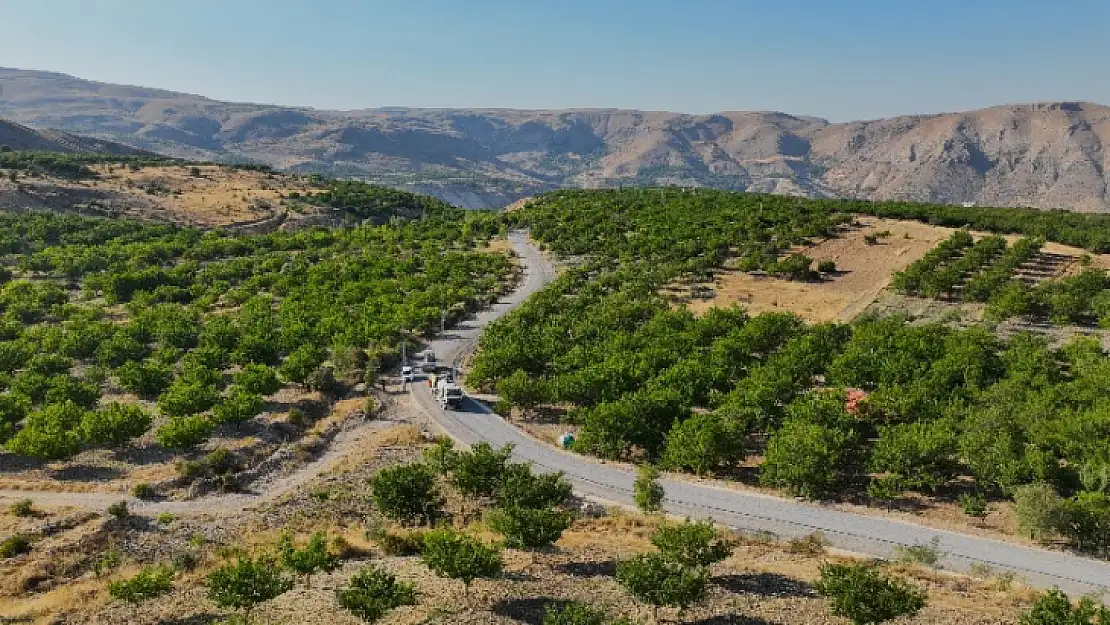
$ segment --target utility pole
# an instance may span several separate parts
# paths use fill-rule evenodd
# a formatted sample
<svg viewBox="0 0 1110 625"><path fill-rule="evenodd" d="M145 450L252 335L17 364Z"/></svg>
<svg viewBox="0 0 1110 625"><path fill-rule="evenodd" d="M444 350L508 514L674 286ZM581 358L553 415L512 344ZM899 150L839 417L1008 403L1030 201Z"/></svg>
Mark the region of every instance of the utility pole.
<svg viewBox="0 0 1110 625"><path fill-rule="evenodd" d="M447 314L446 311L441 309L441 335L445 333L445 322Z"/></svg>

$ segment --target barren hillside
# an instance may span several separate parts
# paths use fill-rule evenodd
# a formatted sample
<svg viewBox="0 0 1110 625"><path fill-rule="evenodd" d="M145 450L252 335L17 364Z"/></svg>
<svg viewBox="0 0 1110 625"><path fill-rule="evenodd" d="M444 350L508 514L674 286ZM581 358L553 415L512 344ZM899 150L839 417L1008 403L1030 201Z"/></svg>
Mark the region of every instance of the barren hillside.
<svg viewBox="0 0 1110 625"><path fill-rule="evenodd" d="M701 115L605 109L556 111L379 109L341 112L221 102L183 93L96 83L54 73L0 69L0 115L24 124L103 137L175 156L259 161L294 171L358 177L432 194L467 207L501 206L538 191L567 186L612 186L622 184L682 184L819 197L837 196L1103 211L1110 210L1105 171L1108 157L1102 145L1110 136L1110 108L1088 102L1001 106L977 111L838 124L772 112L735 112Z"/></svg>

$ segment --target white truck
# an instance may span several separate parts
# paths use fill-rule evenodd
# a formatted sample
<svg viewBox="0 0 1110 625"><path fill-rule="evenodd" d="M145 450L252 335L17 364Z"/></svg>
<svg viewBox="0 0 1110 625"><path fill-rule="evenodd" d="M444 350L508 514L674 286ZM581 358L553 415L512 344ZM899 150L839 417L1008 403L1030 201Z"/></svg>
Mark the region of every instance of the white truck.
<svg viewBox="0 0 1110 625"><path fill-rule="evenodd" d="M460 408L464 395L462 389L448 377L444 377L436 380L433 392L436 399L444 410L454 410Z"/></svg>

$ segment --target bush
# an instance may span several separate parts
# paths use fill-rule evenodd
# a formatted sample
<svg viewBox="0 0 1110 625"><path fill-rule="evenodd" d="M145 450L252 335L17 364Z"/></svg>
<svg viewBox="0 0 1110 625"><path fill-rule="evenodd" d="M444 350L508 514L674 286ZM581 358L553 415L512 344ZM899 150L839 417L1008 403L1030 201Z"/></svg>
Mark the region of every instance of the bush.
<svg viewBox="0 0 1110 625"><path fill-rule="evenodd" d="M121 387L126 390L146 399L155 398L169 387L173 379L173 370L171 366L151 360L139 362L132 361L126 363L115 370L115 374Z"/></svg>
<svg viewBox="0 0 1110 625"><path fill-rule="evenodd" d="M438 475L448 475L454 468L459 454L454 448L454 441L448 437L440 437L434 445L424 450L423 455L424 462Z"/></svg>
<svg viewBox="0 0 1110 625"><path fill-rule="evenodd" d="M5 559L14 557L31 551L32 542L28 536L20 534L15 534L0 542L0 559Z"/></svg>
<svg viewBox="0 0 1110 625"><path fill-rule="evenodd" d="M398 532L385 530L369 531L367 537L378 545L387 556L409 556L418 555L422 552L424 543L424 532L419 530L405 531Z"/></svg>
<svg viewBox="0 0 1110 625"><path fill-rule="evenodd" d="M986 516L988 512L988 506L986 497L979 493L964 493L959 496L959 501L966 515L977 518L982 518Z"/></svg>
<svg viewBox="0 0 1110 625"><path fill-rule="evenodd" d="M312 535L308 543L304 548L298 549L294 546L292 538L289 534L283 534L279 542L279 551L284 566L302 576L307 584L311 575L319 571L331 572L338 567L340 562L339 557L329 552L326 537L323 533L316 532Z"/></svg>
<svg viewBox="0 0 1110 625"><path fill-rule="evenodd" d="M899 580L888 579L872 567L855 564L850 565L826 564L821 566L821 576L813 586L819 593L832 601L831 614L847 618L857 625L867 625L885 622L903 616L913 616L926 605L926 593Z"/></svg>
<svg viewBox="0 0 1110 625"><path fill-rule="evenodd" d="M490 529L504 536L506 545L511 548L522 549L537 549L551 546L573 522L573 517L569 511L552 508L537 508L510 507L491 511L488 521Z"/></svg>
<svg viewBox="0 0 1110 625"><path fill-rule="evenodd" d="M680 524L665 524L660 526L653 535L651 541L664 555L686 566L695 567L707 567L728 558L732 554L733 546L729 541L719 539L715 528L711 522L692 522L688 520Z"/></svg>
<svg viewBox="0 0 1110 625"><path fill-rule="evenodd" d="M32 499L22 499L12 504L9 510L12 515L18 517L27 517L32 516L34 512Z"/></svg>
<svg viewBox="0 0 1110 625"><path fill-rule="evenodd" d="M214 425L206 415L194 415L186 417L175 417L157 429L155 437L158 444L168 449L181 450L189 450L206 441L211 435L214 429Z"/></svg>
<svg viewBox="0 0 1110 625"><path fill-rule="evenodd" d="M472 497L494 497L498 495L504 482L512 449L510 444L496 451L485 441L473 445L469 451L458 454L450 481L462 494Z"/></svg>
<svg viewBox="0 0 1110 625"><path fill-rule="evenodd" d="M1014 490L1015 511L1020 529L1031 538L1042 540L1046 540L1055 536L1061 523L1063 508L1063 501L1052 486L1044 483L1034 483L1021 486Z"/></svg>
<svg viewBox="0 0 1110 625"><path fill-rule="evenodd" d="M230 423L238 425L247 421L262 413L264 406L264 400L261 395L250 393L240 388L232 388L228 396L221 400L213 409L213 418L220 423Z"/></svg>
<svg viewBox="0 0 1110 625"><path fill-rule="evenodd" d="M617 564L616 579L630 594L637 599L655 606L672 606L684 608L700 600L704 594L708 583L708 573L702 569L691 569L661 554L642 554Z"/></svg>
<svg viewBox="0 0 1110 625"><path fill-rule="evenodd" d="M133 497L143 500L149 500L155 498L157 495L155 488L151 485L147 483L139 483L134 486L132 490Z"/></svg>
<svg viewBox="0 0 1110 625"><path fill-rule="evenodd" d="M283 577L281 567L277 566L273 559L265 557L254 559L247 557L240 557L235 564L229 564L212 571L206 578L207 593L210 600L222 608L240 609L244 611L244 621L249 622L250 612L257 605L281 595L293 588L293 582Z"/></svg>
<svg viewBox="0 0 1110 625"><path fill-rule="evenodd" d="M424 549L421 556L425 565L439 576L461 580L468 590L474 579L493 577L501 572L503 565L500 549L487 546L475 538L469 537L449 528L445 528L428 532L424 538Z"/></svg>
<svg viewBox="0 0 1110 625"><path fill-rule="evenodd" d="M414 521L429 522L439 516L442 499L436 486L434 473L425 465L417 463L411 463L384 468L370 478L371 497L374 504L383 514L399 522L406 523Z"/></svg>
<svg viewBox="0 0 1110 625"><path fill-rule="evenodd" d="M1031 609L1022 615L1020 621L1020 625L1105 625L1110 624L1110 609L1097 603L1089 597L1082 598L1078 604L1073 605L1066 594L1056 588L1038 597Z"/></svg>
<svg viewBox="0 0 1110 625"><path fill-rule="evenodd" d="M86 413L83 418L80 427L82 439L88 444L108 446L112 448L120 447L129 441L142 435L149 429L153 420L152 416L139 406L113 402L97 411Z"/></svg>
<svg viewBox="0 0 1110 625"><path fill-rule="evenodd" d="M173 569L169 567L147 567L133 577L123 580L113 582L108 585L108 591L112 598L135 604L169 593L172 589Z"/></svg>
<svg viewBox="0 0 1110 625"><path fill-rule="evenodd" d="M543 617L542 625L605 625L606 620L604 613L580 602L572 602L559 606L548 606Z"/></svg>
<svg viewBox="0 0 1110 625"><path fill-rule="evenodd" d="M414 584L397 581L395 576L373 566L367 566L353 576L346 587L337 589L336 593L339 604L364 621L373 622L379 619L391 610L404 605L416 605L417 595Z"/></svg>
<svg viewBox="0 0 1110 625"><path fill-rule="evenodd" d="M823 260L818 262L817 269L820 273L826 273L824 274L834 273L836 270L836 265L834 261L830 260Z"/></svg>
<svg viewBox="0 0 1110 625"><path fill-rule="evenodd" d="M243 366L242 370L233 376L234 384L249 393L267 396L276 393L282 386L276 372L272 367L263 364L251 363Z"/></svg>
<svg viewBox="0 0 1110 625"><path fill-rule="evenodd" d="M122 520L127 519L130 515L127 503L124 501L120 501L110 505L107 509L108 514L114 518Z"/></svg>
<svg viewBox="0 0 1110 625"><path fill-rule="evenodd" d="M663 487L659 482L659 473L652 465L644 464L637 467L637 477L634 484L634 500L639 510L647 515L660 512L665 495Z"/></svg>

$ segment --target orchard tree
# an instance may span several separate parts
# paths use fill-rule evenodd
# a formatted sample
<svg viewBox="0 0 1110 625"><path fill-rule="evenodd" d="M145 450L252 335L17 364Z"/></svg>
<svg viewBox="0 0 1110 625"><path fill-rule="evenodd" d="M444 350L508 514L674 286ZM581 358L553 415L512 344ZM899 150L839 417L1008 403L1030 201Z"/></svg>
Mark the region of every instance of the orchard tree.
<svg viewBox="0 0 1110 625"><path fill-rule="evenodd" d="M663 606L672 606L683 609L697 602L704 596L708 583L708 574L705 569L690 568L662 554L652 553L639 555L619 563L616 572L616 580L635 598L651 605L656 609Z"/></svg>
<svg viewBox="0 0 1110 625"><path fill-rule="evenodd" d="M140 362L129 361L114 371L121 387L146 399L155 398L167 389L173 380L173 370L171 366L150 360Z"/></svg>
<svg viewBox="0 0 1110 625"><path fill-rule="evenodd" d="M514 507L495 509L489 514L488 524L490 529L504 536L506 545L511 548L530 550L546 548L555 543L566 529L570 527L574 517L569 511L553 508L528 508Z"/></svg>
<svg viewBox="0 0 1110 625"><path fill-rule="evenodd" d="M284 532L279 540L278 549L284 566L302 577L307 585L312 574L321 571L330 572L336 569L340 563L340 558L329 551L326 536L322 533L318 532L313 534L306 545L302 548L298 548L294 545L292 536Z"/></svg>
<svg viewBox="0 0 1110 625"><path fill-rule="evenodd" d="M540 380L533 380L525 371L518 369L512 374L496 383L496 391L499 396L513 405L518 406L527 411L531 411L537 406L548 401L549 396L545 384Z"/></svg>
<svg viewBox="0 0 1110 625"><path fill-rule="evenodd" d="M502 489L508 469L513 447L509 443L499 450L495 450L489 443L484 441L474 444L469 451L459 453L455 461L450 480L452 485L465 495L472 497L496 497Z"/></svg>
<svg viewBox="0 0 1110 625"><path fill-rule="evenodd" d="M398 607L417 604L417 592L413 584L397 581L395 576L374 566L366 566L356 573L346 586L336 591L337 600L345 609L366 622L375 622L392 610Z"/></svg>
<svg viewBox="0 0 1110 625"><path fill-rule="evenodd" d="M281 387L281 383L274 369L264 364L251 363L243 366L242 370L234 375L233 380L236 385L248 392L266 396L276 393Z"/></svg>
<svg viewBox="0 0 1110 625"><path fill-rule="evenodd" d="M129 441L142 435L151 427L153 417L139 406L113 402L97 411L86 413L81 422L80 429L83 442L94 445L103 445L114 448L124 445Z"/></svg>
<svg viewBox="0 0 1110 625"><path fill-rule="evenodd" d="M282 575L282 569L273 559L265 557L254 558L240 557L235 564L224 565L208 574L205 584L208 590L208 598L221 608L229 608L243 611L243 621L249 624L251 611L259 604L282 595L293 587L293 582Z"/></svg>
<svg viewBox="0 0 1110 625"><path fill-rule="evenodd" d="M657 513L661 510L665 495L664 489L659 482L659 472L652 464L642 464L637 467L637 475L634 485L634 499L638 509L645 514L652 514Z"/></svg>
<svg viewBox="0 0 1110 625"><path fill-rule="evenodd" d="M469 595L470 584L477 578L489 578L499 575L503 567L503 562L500 549L486 545L479 540L462 534L451 528L444 528L428 532L424 538L424 547L421 557L425 565L439 576L462 580Z"/></svg>
<svg viewBox="0 0 1110 625"><path fill-rule="evenodd" d="M262 413L265 401L261 395L251 393L239 388L233 387L227 396L214 406L212 413L215 420L220 423L230 423L238 425L247 421Z"/></svg>
<svg viewBox="0 0 1110 625"><path fill-rule="evenodd" d="M556 472L534 475L529 464L508 464L498 495L499 502L502 507L543 508L561 506L571 498L573 490L569 482L567 482L562 472Z"/></svg>
<svg viewBox="0 0 1110 625"><path fill-rule="evenodd" d="M665 524L658 527L651 540L661 553L675 561L690 567L708 567L729 557L733 549L732 543L718 538L716 529L711 522L692 522L688 520L680 524Z"/></svg>
<svg viewBox="0 0 1110 625"><path fill-rule="evenodd" d="M158 408L162 414L171 417L184 417L203 412L213 407L220 399L219 392L216 387L198 382L187 382L180 380L169 387L158 399Z"/></svg>
<svg viewBox="0 0 1110 625"><path fill-rule="evenodd" d="M1032 608L1028 611L1021 615L1020 625L1103 625L1110 624L1110 610L1089 597L1084 597L1076 604L1072 604L1067 595L1058 589L1054 589L1037 598Z"/></svg>
<svg viewBox="0 0 1110 625"><path fill-rule="evenodd" d="M15 454L45 460L65 460L77 454L82 446L78 430L88 411L72 402L61 404L54 404L32 413L27 418L25 424L7 443L7 448Z"/></svg>
<svg viewBox="0 0 1110 625"><path fill-rule="evenodd" d="M423 522L430 522L439 516L442 503L442 498L435 484L435 475L428 466L418 463L410 463L383 468L370 478L371 498L374 504L382 513L398 522L406 523L414 521Z"/></svg>
<svg viewBox="0 0 1110 625"><path fill-rule="evenodd" d="M0 395L0 444L5 443L16 431L20 422L26 417L30 410L30 402L23 396L6 393Z"/></svg>
<svg viewBox="0 0 1110 625"><path fill-rule="evenodd" d="M284 381L305 385L311 378L317 369L324 361L326 357L326 352L310 344L305 344L290 352L280 366L278 371Z"/></svg>
<svg viewBox="0 0 1110 625"><path fill-rule="evenodd" d="M902 616L913 616L926 605L926 593L900 580L887 578L870 566L859 564L826 564L821 566L821 575L814 586L819 593L832 601L831 612L835 615L847 618L857 625L872 625L892 620Z"/></svg>
<svg viewBox="0 0 1110 625"><path fill-rule="evenodd" d="M717 412L697 414L675 425L668 434L661 462L667 469L678 470L690 469L699 476L734 464L743 460L745 455L746 432L741 429Z"/></svg>
<svg viewBox="0 0 1110 625"><path fill-rule="evenodd" d="M835 492L841 486L852 469L857 452L858 440L854 432L836 427L830 427L800 419L794 418L787 420L779 430L771 437L761 469L760 481L765 485L784 488L794 494L809 497L821 497Z"/></svg>
<svg viewBox="0 0 1110 625"><path fill-rule="evenodd" d="M111 597L128 603L137 604L167 594L172 591L173 569L167 566L146 567L133 577L109 583L108 590Z"/></svg>
<svg viewBox="0 0 1110 625"><path fill-rule="evenodd" d="M155 433L155 438L158 444L168 449L186 451L203 443L212 435L215 426L207 415L194 415L185 417L174 417L157 429Z"/></svg>

